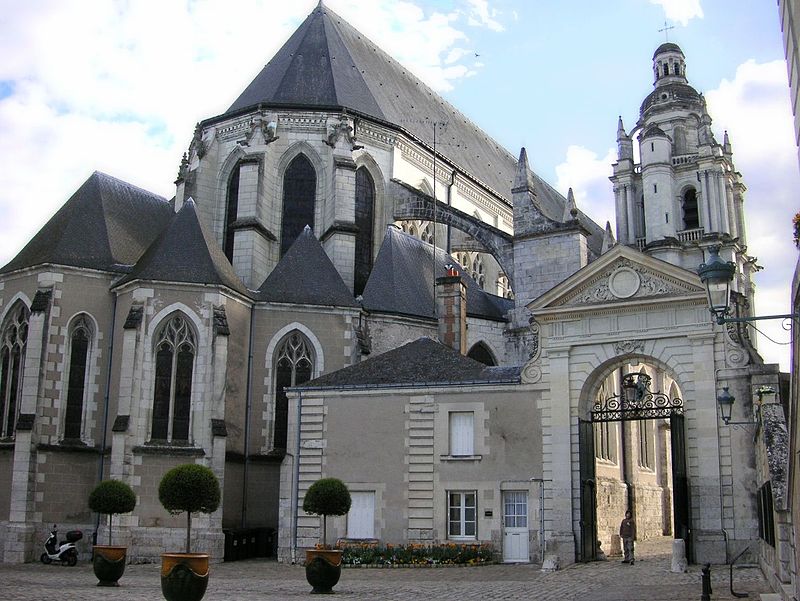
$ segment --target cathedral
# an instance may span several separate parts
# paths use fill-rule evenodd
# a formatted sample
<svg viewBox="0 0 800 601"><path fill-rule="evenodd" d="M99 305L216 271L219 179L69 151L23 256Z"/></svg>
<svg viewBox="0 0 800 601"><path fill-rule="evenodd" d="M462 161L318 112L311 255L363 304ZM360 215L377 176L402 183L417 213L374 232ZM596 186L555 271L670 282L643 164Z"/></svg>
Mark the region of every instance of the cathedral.
<svg viewBox="0 0 800 601"><path fill-rule="evenodd" d="M180 544L183 524L159 506L158 480L171 466L192 461L212 468L223 486L223 500L217 512L194 518L200 548L222 559L225 529L273 527L279 560L294 561L319 538L320 521L301 512L303 492L320 476L344 479L354 496L350 514L329 522L328 540L439 544L452 541L491 544L500 562L587 561L620 549L615 529L626 509L634 511L642 537L669 535L684 540L688 557L722 563L753 542L778 579L789 578L780 545L788 525L775 521L772 543L764 538L766 521L785 504L787 483L768 447L784 426L779 396L757 392L780 387L777 366L764 364L745 329L713 322L697 267L717 254L735 267L731 310L738 316L752 312L754 259L747 253L742 175L735 168L730 140L716 140L703 96L689 84L686 56L674 42L660 45L653 56L653 86L629 132L619 118L612 184L616 200L616 231L599 225L532 171L524 148L514 155L321 2L225 113L199 122L179 168L174 198L167 199L96 171L0 273L0 548L4 562L32 561L49 524L94 531L99 527L85 500L100 479L127 481L138 495L136 510L119 518L132 561L149 561ZM757 433L727 426L716 400L723 388L735 396L734 421L761 420Z"/></svg>

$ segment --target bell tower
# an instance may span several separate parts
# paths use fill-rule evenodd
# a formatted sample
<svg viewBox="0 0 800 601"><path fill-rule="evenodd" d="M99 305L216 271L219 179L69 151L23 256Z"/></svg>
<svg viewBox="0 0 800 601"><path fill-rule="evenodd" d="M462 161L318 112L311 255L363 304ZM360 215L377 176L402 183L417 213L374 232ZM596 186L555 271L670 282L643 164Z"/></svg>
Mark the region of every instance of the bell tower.
<svg viewBox="0 0 800 601"><path fill-rule="evenodd" d="M722 246L722 257L737 264L737 291L752 301L753 294L750 272L755 268L754 261L747 255L743 208L745 187L733 161L732 148L727 132L721 145L715 138L705 100L688 82L685 56L678 44L667 42L658 47L653 56L653 89L642 102L635 126L627 134L621 116L617 128L618 161L613 165L612 183L614 187L618 241L661 259L693 271L706 257L705 249L710 246Z"/></svg>

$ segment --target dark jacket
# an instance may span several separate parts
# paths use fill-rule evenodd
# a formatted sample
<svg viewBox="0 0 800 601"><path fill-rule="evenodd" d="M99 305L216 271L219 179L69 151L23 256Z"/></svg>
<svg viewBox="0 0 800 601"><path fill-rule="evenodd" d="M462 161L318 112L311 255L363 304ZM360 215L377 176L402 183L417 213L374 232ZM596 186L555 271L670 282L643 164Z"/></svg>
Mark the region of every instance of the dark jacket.
<svg viewBox="0 0 800 601"><path fill-rule="evenodd" d="M636 527L634 522L632 518L630 519L626 518L622 520L620 527L619 534L621 538L626 539L624 538L636 539Z"/></svg>

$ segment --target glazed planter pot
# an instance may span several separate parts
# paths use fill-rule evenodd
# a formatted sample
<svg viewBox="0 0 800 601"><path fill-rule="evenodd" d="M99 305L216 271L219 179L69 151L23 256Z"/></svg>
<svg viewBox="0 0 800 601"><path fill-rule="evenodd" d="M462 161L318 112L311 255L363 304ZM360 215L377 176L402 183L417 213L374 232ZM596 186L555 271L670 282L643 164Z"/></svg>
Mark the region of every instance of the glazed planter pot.
<svg viewBox="0 0 800 601"><path fill-rule="evenodd" d="M308 549L306 552L306 561L305 565L307 581L313 588L312 593L333 593L332 588L338 583L341 574L342 550L320 549Z"/></svg>
<svg viewBox="0 0 800 601"><path fill-rule="evenodd" d="M99 545L93 545L93 567L94 573L98 580L97 586L119 586L118 581L122 576L124 572L126 563L126 555L127 547L123 546Z"/></svg>
<svg viewBox="0 0 800 601"><path fill-rule="evenodd" d="M198 553L163 553L162 557L161 580L162 594L167 601L200 601L207 590L209 570L209 555Z"/></svg>

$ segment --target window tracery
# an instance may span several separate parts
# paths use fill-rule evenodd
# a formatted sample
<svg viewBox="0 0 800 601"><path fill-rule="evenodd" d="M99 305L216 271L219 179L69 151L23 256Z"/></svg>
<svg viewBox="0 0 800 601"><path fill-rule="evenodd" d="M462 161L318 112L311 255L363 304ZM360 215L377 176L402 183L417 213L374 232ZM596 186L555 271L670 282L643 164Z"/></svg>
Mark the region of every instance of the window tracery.
<svg viewBox="0 0 800 601"><path fill-rule="evenodd" d="M151 439L172 442L189 442L189 433L193 366L196 349L195 335L188 322L182 315L174 315L160 330L156 345L156 362Z"/></svg>
<svg viewBox="0 0 800 601"><path fill-rule="evenodd" d="M17 307L12 309L0 334L0 438L10 438L15 434L16 420L19 410L19 401L22 385L22 375L28 332L29 318L30 313L25 305L20 302Z"/></svg>

